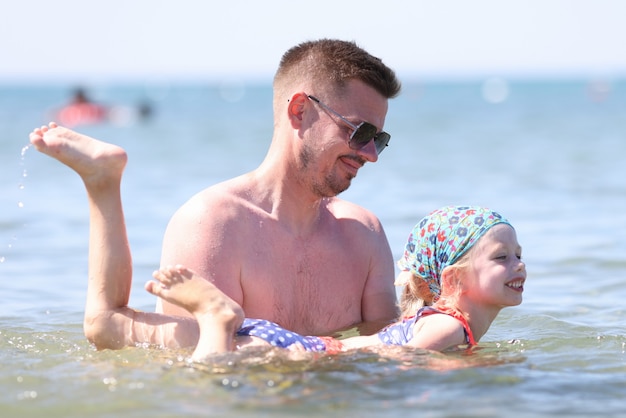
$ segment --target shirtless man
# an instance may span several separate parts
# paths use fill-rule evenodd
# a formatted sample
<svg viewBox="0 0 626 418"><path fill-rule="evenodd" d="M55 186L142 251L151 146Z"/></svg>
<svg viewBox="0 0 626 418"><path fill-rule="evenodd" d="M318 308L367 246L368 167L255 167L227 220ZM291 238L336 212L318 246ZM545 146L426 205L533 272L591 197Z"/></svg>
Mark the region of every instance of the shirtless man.
<svg viewBox="0 0 626 418"><path fill-rule="evenodd" d="M352 43L334 40L319 40L301 44L285 52L274 79L274 134L267 154L261 165L254 171L208 188L195 195L174 214L166 230L160 266L182 264L213 283L244 309L247 316L273 321L288 329L307 335L324 335L365 322L378 324L372 332L397 318L393 260L387 239L378 218L364 208L338 198L366 162L376 162L390 137L382 131L390 99L399 94L400 84L393 72L380 61ZM186 310L166 301L159 301L156 311L168 314L190 316Z"/></svg>

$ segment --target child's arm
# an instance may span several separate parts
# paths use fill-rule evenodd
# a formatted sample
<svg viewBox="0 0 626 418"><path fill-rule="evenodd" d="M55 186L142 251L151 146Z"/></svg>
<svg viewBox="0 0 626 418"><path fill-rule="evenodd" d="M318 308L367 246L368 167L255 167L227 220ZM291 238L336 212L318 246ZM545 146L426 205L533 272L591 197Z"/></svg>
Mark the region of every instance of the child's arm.
<svg viewBox="0 0 626 418"><path fill-rule="evenodd" d="M445 314L433 314L426 317L420 318L415 327L412 338L407 345L413 347L438 351L443 351L466 343L463 325L457 319Z"/></svg>
<svg viewBox="0 0 626 418"><path fill-rule="evenodd" d="M340 341L345 349L354 349L366 347L376 346L383 345L377 334L373 335L365 336L358 336L350 337L340 340Z"/></svg>

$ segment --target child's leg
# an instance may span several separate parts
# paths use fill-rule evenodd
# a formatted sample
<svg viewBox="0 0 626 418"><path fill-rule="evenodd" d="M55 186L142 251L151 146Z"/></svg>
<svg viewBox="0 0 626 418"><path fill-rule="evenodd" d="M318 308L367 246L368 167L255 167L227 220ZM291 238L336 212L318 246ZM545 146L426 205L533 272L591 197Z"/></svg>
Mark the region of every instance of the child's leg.
<svg viewBox="0 0 626 418"><path fill-rule="evenodd" d="M190 312L196 319L175 317L154 313L138 312L128 307L132 278L132 260L126 232L120 193L121 178L127 159L125 151L119 147L102 142L51 123L50 127L37 128L30 134L30 140L39 151L52 157L67 165L80 175L85 185L88 197L90 214L89 277L84 324L85 335L100 349L109 348L115 349L139 343L157 344L173 348L197 345L192 359L202 361L208 354L234 350L234 335L243 320L243 312L240 306L229 298L208 281L179 266L160 270L153 276L162 283L148 282L145 289L151 293L177 304ZM237 343L242 346L250 343L251 338L240 338Z"/></svg>
<svg viewBox="0 0 626 418"><path fill-rule="evenodd" d="M126 152L119 147L99 141L54 124L36 129L30 134L30 140L39 151L56 159L73 169L83 180L87 192L90 213L89 276L84 322L84 331L87 338L99 348L118 348L139 343L161 344L167 347L193 346L197 343L198 331L197 323L193 319L171 318L152 313L136 312L128 307L132 278L132 263L129 245L127 238L120 194L121 177L127 160Z"/></svg>
<svg viewBox="0 0 626 418"><path fill-rule="evenodd" d="M211 283L183 266L161 268L152 275L161 283L149 282L144 285L147 291L185 309L192 314L199 324L200 334L198 343L192 357L193 361L202 361L210 354L235 350L235 344L239 346L250 343L249 338L241 338L236 342L235 334L243 322L244 314L241 307Z"/></svg>
<svg viewBox="0 0 626 418"><path fill-rule="evenodd" d="M87 191L90 215L89 265L89 278L84 323L84 330L87 337L98 346L107 346L106 342L100 341L104 330L97 329L98 325L105 326L112 334L113 330L98 321L101 314L126 306L129 298L132 275L132 261L126 233L120 195L121 178L127 159L125 151L119 147L98 141L51 123L50 126L34 130L30 137L31 142L39 151L56 159L73 169L82 179Z"/></svg>

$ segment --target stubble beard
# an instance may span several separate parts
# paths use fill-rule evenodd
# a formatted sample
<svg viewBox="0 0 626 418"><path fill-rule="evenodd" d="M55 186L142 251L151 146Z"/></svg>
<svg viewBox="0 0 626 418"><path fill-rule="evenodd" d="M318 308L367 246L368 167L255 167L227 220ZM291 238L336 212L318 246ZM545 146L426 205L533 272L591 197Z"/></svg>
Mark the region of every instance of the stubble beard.
<svg viewBox="0 0 626 418"><path fill-rule="evenodd" d="M338 178L337 174L333 171L326 173L322 181L318 180L319 171L316 171L312 161L314 161L314 152L309 146L304 146L300 154L301 168L301 174L303 180L310 183L310 186L313 193L321 198L325 198L334 197L338 195L349 188L353 176L347 179L345 178ZM313 175L308 175L309 171L313 171Z"/></svg>

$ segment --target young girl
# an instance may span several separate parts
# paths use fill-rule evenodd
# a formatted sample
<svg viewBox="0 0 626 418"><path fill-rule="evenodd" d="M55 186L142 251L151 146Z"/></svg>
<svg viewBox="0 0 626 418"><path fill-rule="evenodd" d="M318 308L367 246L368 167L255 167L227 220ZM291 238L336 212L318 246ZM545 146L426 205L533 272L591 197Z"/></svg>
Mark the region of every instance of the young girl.
<svg viewBox="0 0 626 418"><path fill-rule="evenodd" d="M127 154L119 147L93 139L53 124L33 130L29 138L38 150L66 164L80 175L86 187L90 210L89 277L84 326L85 336L100 349L116 349L141 343L155 344L171 348L197 345L191 359L199 362L210 355L250 345L266 344L298 350L334 352L374 345L403 345L441 351L477 343L503 307L521 304L526 273L515 231L508 221L490 209L472 206L446 207L433 212L419 222L410 234L403 258L398 262L401 271L396 284L405 286L401 299L402 319L374 335L337 340L329 337L301 336L268 321L257 319L245 319L242 308L208 281L182 266L168 266L154 273L155 280L145 284L146 291L189 310L195 319L136 311L128 306L132 273L132 265L120 196L120 185Z"/></svg>

